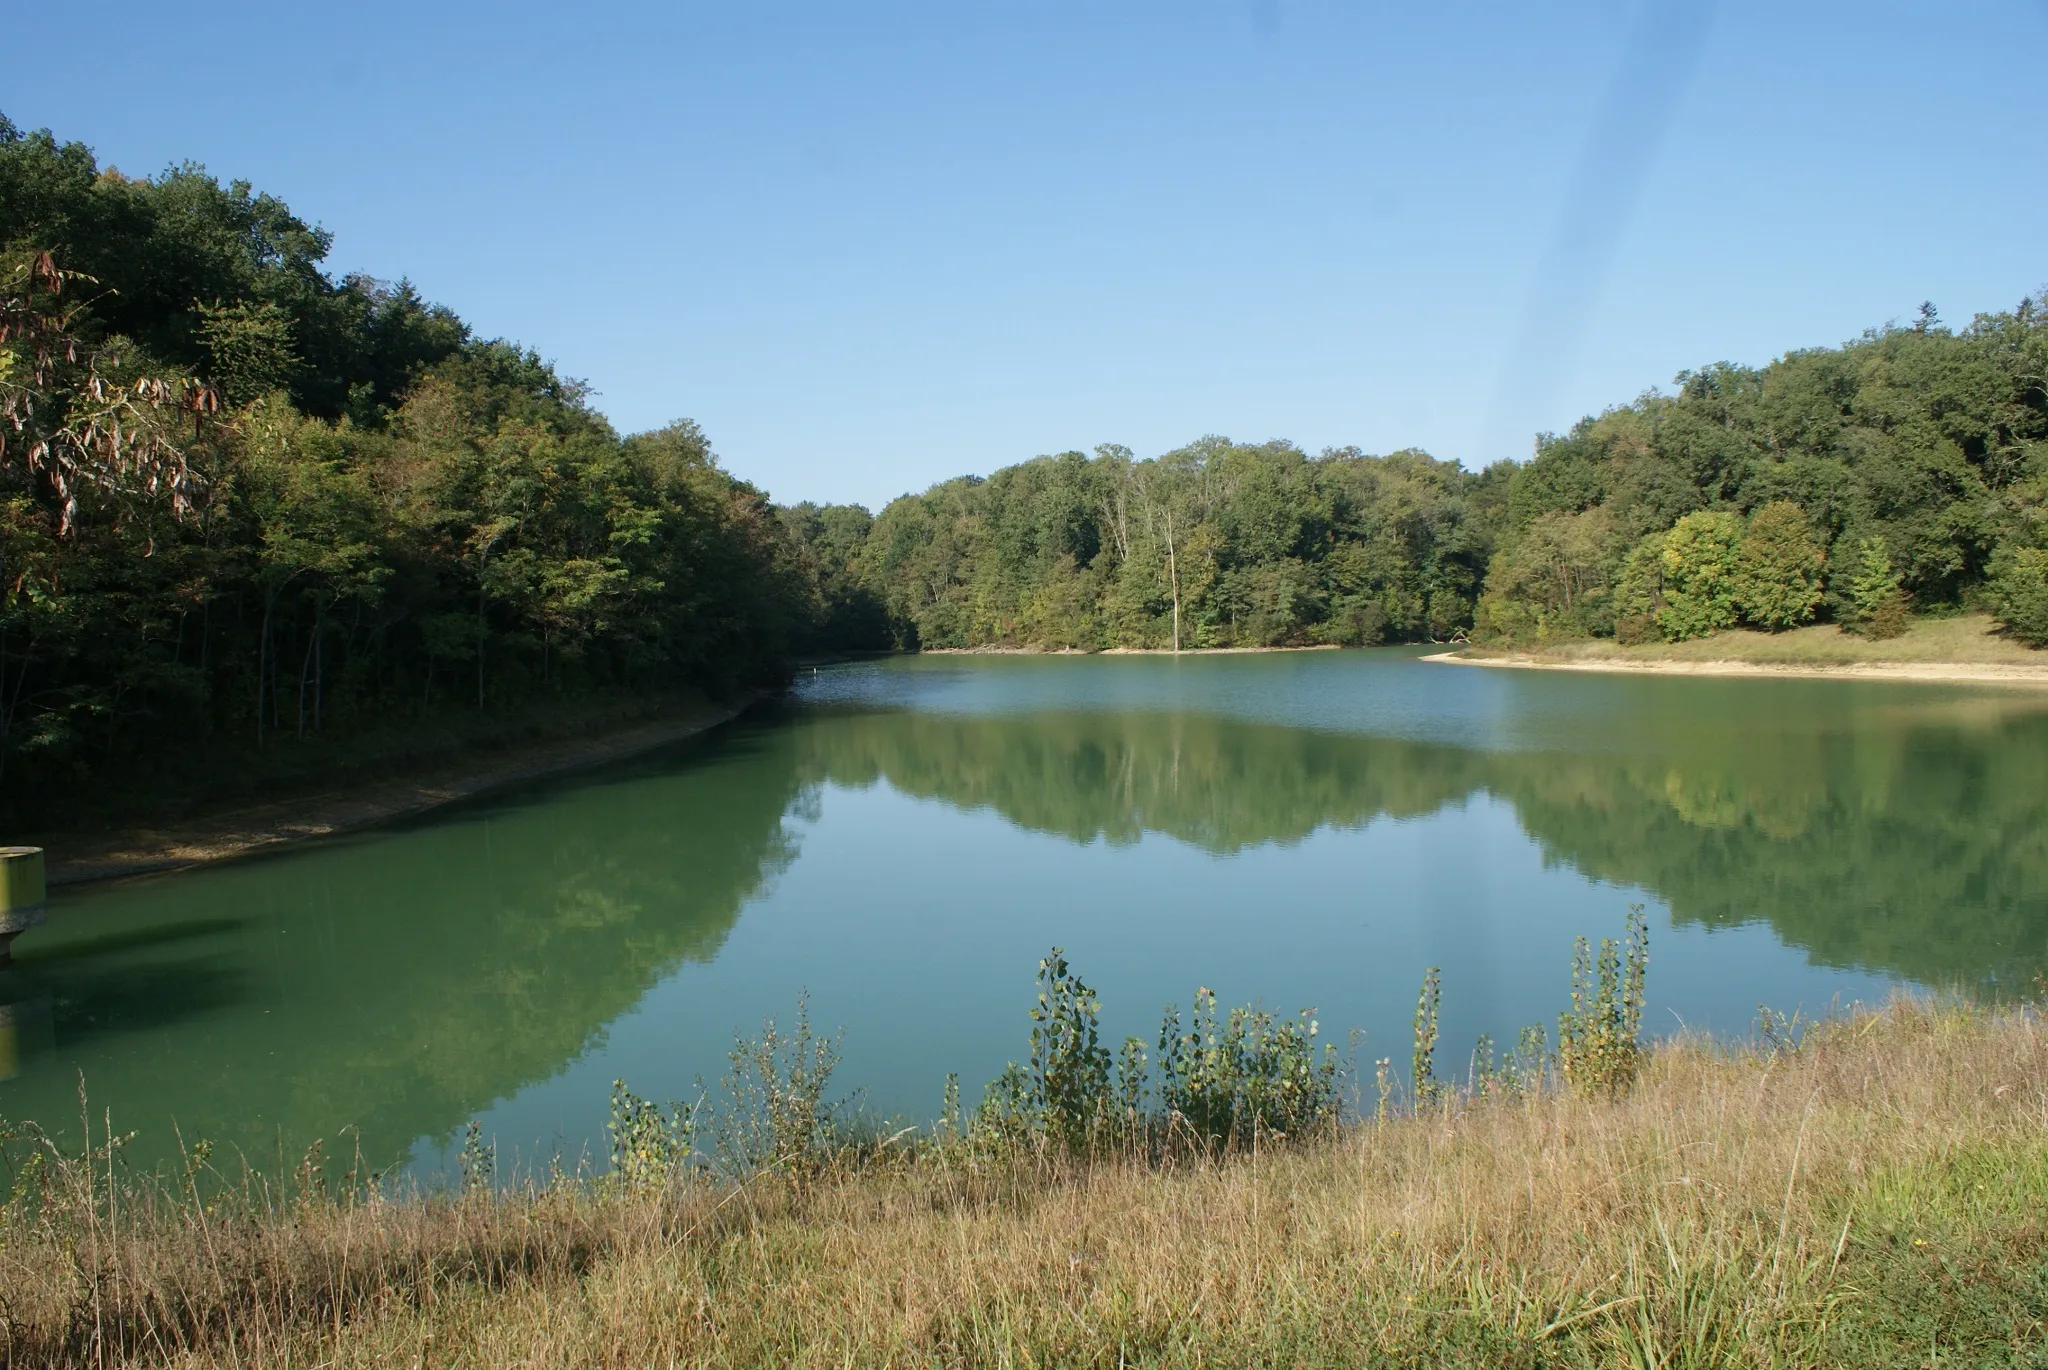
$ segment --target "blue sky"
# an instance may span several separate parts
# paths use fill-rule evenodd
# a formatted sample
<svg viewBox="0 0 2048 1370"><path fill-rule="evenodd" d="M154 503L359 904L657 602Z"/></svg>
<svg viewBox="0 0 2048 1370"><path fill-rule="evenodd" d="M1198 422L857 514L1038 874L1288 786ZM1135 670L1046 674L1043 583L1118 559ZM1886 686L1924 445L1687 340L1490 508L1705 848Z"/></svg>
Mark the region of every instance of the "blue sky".
<svg viewBox="0 0 2048 1370"><path fill-rule="evenodd" d="M0 107L17 123L80 139L132 175L188 158L276 193L336 234L333 268L413 281L487 334L519 338L597 388L599 406L627 431L690 415L705 425L727 465L777 497L881 502L944 477L1111 441L1148 456L1207 433L1384 451L1416 445L1471 466L1528 453L1532 435L1670 381L1679 368L1837 342L1933 299L1950 322L2011 304L2048 280L2048 179L2040 175L2048 3L1944 3L1498 4L1120 3L744 4L207 6L177 12L117 2L95 10L92 80L70 63L15 62Z"/></svg>

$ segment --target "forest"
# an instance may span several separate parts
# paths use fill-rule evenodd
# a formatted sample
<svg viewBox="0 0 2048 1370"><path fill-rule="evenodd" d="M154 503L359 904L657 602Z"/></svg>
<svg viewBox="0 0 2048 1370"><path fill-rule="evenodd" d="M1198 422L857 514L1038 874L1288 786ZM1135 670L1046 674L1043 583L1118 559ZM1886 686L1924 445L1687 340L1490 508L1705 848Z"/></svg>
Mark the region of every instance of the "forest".
<svg viewBox="0 0 2048 1370"><path fill-rule="evenodd" d="M782 679L794 654L817 650L827 618L805 540L759 490L725 472L692 422L623 437L591 406L589 390L517 344L480 338L451 311L425 302L410 285L326 273L329 238L274 198L187 165L144 179L99 166L90 149L0 122L0 818L52 812L111 776L188 791L194 771L262 779L286 754L365 735L426 737L458 716L499 718L579 700L656 697L682 688L720 696Z"/></svg>
<svg viewBox="0 0 2048 1370"><path fill-rule="evenodd" d="M1672 393L1653 392L1538 441L1528 461L1501 460L1476 473L1412 450L1375 458L1346 447L1311 456L1282 441L1248 446L1212 437L1146 462L1117 447L1045 458L892 501L846 563L849 582L879 597L897 646L955 647L999 643L1081 648L1347 644L1450 639L1685 638L1740 624L1772 631L1824 620L1880 637L1900 631L1911 614L1986 608L2030 646L2048 639L2048 305L2035 296L1952 331L1926 305L1911 325L1876 328L1844 346L1793 352L1759 369L1723 363L1677 376Z"/></svg>
<svg viewBox="0 0 2048 1370"><path fill-rule="evenodd" d="M408 284L328 272L329 235L271 196L188 163L149 177L126 177L85 147L0 120L0 819L54 815L119 776L125 792L196 793L195 775L262 779L379 737L404 739L688 691L724 697L784 680L794 662L859 651L996 645L1091 649L1690 637L1740 623L1771 630L1828 619L1874 636L1899 631L1911 614L1988 609L2022 642L2048 644L2048 308L2038 296L1951 329L1934 312L1757 367L1710 365L1476 472L1412 449L1383 456L1209 437L1146 460L1117 445L1047 456L866 508L776 503L724 469L696 423L620 435L593 405L591 391L518 343L486 338Z"/></svg>

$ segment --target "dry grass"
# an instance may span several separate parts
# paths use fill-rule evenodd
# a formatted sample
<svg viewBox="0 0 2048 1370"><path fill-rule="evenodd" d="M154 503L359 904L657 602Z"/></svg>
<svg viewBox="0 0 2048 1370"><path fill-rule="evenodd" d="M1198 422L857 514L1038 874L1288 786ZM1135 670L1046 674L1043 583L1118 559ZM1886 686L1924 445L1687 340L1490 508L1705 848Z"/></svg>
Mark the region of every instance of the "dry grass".
<svg viewBox="0 0 2048 1370"><path fill-rule="evenodd" d="M106 1169L67 1165L39 1219L16 1210L0 1231L0 1362L10 1365L189 1364L282 1365L1633 1365L1652 1366L2031 1364L2048 1314L2048 1033L2035 1013L1904 1004L1815 1030L1797 1051L1735 1050L1682 1041L1655 1050L1635 1091L1617 1103L1561 1096L1475 1101L1211 1164L988 1162L945 1148L866 1163L797 1189L768 1175L739 1188L690 1183L642 1198L581 1183L522 1193L337 1203L311 1196L253 1211L192 1208L167 1190L108 1203Z"/></svg>
<svg viewBox="0 0 2048 1370"><path fill-rule="evenodd" d="M1878 641L1844 632L1836 625L1816 625L1775 633L1738 628L1676 643L1653 642L1626 647L1604 639L1562 643L1514 652L1543 660L1579 663L1741 663L1786 667L1832 667L1866 665L1944 665L2030 668L2039 671L2048 670L2048 653L2031 649L2001 634L1990 615L1974 614L1951 617L1916 619L1902 636Z"/></svg>

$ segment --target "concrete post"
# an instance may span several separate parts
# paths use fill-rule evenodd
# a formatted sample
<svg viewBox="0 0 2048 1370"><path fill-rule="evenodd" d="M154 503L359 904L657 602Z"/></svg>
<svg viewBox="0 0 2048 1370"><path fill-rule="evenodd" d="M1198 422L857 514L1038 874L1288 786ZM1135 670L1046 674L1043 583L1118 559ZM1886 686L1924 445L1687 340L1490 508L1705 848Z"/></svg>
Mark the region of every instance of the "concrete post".
<svg viewBox="0 0 2048 1370"><path fill-rule="evenodd" d="M46 897L43 849L36 847L0 847L0 967L11 962L11 943L21 932L44 922L46 917Z"/></svg>

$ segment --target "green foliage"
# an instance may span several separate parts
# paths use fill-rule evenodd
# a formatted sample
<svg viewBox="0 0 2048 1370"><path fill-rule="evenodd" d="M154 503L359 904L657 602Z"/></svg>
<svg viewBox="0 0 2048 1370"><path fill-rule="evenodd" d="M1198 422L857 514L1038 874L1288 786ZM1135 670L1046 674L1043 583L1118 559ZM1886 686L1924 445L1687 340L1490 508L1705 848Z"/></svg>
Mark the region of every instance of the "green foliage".
<svg viewBox="0 0 2048 1370"><path fill-rule="evenodd" d="M1641 904L1631 906L1624 941L1602 938L1596 960L1583 936L1576 940L1573 959L1572 1008L1559 1017L1557 1060L1560 1071L1574 1090L1589 1097L1613 1097L1625 1092L1637 1077L1644 1049L1640 1039L1647 954L1647 921Z"/></svg>
<svg viewBox="0 0 2048 1370"><path fill-rule="evenodd" d="M1477 477L1413 451L1373 458L1342 448L1311 457L1286 443L1247 445L1209 437L1150 461L1115 447L1043 457L976 479L956 479L893 502L876 516L853 577L880 599L897 642L953 648L1000 642L1070 648L1348 644L1444 637L1467 626L1490 544L1498 477Z"/></svg>
<svg viewBox="0 0 2048 1370"><path fill-rule="evenodd" d="M243 303L197 307L199 338L207 356L206 371L228 404L239 406L276 391L287 392L300 366L293 340L294 321L280 305L268 300L253 304Z"/></svg>
<svg viewBox="0 0 2048 1370"><path fill-rule="evenodd" d="M1337 1111L1337 1063L1333 1047L1316 1050L1318 1026L1309 1009L1290 1021L1253 1007L1235 1008L1219 1023L1212 991L1199 988L1188 1027L1183 1032L1178 1008L1168 1008L1159 1037L1162 1102L1170 1116L1213 1145L1248 1144L1261 1135L1300 1136L1335 1120Z"/></svg>
<svg viewBox="0 0 2048 1370"><path fill-rule="evenodd" d="M1411 1074L1415 1106L1419 1109L1428 1107L1445 1096L1445 1086L1435 1077L1434 1056L1439 1034L1438 1019L1440 999L1441 968L1430 966L1425 971L1414 1017Z"/></svg>
<svg viewBox="0 0 2048 1370"><path fill-rule="evenodd" d="M815 1176L847 1134L842 1108L825 1097L840 1058L838 1039L816 1035L809 1022L807 993L799 996L793 1032L783 1034L772 1017L766 1020L759 1036L735 1038L724 1083L724 1106L717 1118L716 1150L729 1171L743 1176L771 1170L799 1184Z"/></svg>
<svg viewBox="0 0 2048 1370"><path fill-rule="evenodd" d="M1737 564L1737 600L1744 619L1759 627L1778 631L1810 621L1822 600L1826 553L1812 535L1805 512L1791 500L1775 500L1755 512L1742 539Z"/></svg>
<svg viewBox="0 0 2048 1370"><path fill-rule="evenodd" d="M484 1143L480 1125L472 1119L464 1125L464 1141L458 1156L458 1165L463 1190L469 1194L490 1189L495 1172L495 1155L493 1149Z"/></svg>
<svg viewBox="0 0 2048 1370"><path fill-rule="evenodd" d="M1886 539L1882 537L1868 537L1859 542L1853 571L1849 580L1847 596L1854 624L1867 635L1880 638L1897 636L1904 628L1904 602L1900 575L1894 564Z"/></svg>
<svg viewBox="0 0 2048 1370"><path fill-rule="evenodd" d="M1735 515L1721 511L1703 511L1681 517L1664 537L1660 557L1664 600L1654 617L1665 638L1675 641L1704 635L1734 625L1739 615L1738 597L1743 584L1741 573L1742 523Z"/></svg>
<svg viewBox="0 0 2048 1370"><path fill-rule="evenodd" d="M1996 569L1991 586L1993 601L2006 631L2033 648L2048 646L2048 550L2028 547L2010 549Z"/></svg>
<svg viewBox="0 0 2048 1370"><path fill-rule="evenodd" d="M1522 1098L1538 1093L1548 1080L1552 1063L1544 1028L1541 1024L1530 1024L1520 1030L1514 1050L1497 1057L1491 1037L1482 1035L1475 1047L1471 1070L1470 1091L1479 1097Z"/></svg>
<svg viewBox="0 0 2048 1370"><path fill-rule="evenodd" d="M1076 1146L1086 1142L1111 1104L1111 1055L1099 1041L1099 1009L1097 993L1071 972L1060 948L1040 962L1038 999L1030 1014L1033 1023L1029 1064L1030 1098L1049 1138L1057 1145Z"/></svg>
<svg viewBox="0 0 2048 1370"><path fill-rule="evenodd" d="M610 1141L610 1160L615 1183L637 1192L660 1189L680 1177L693 1161L695 1112L672 1103L666 1112L652 1102L633 1093L622 1081L613 1081L607 1130Z"/></svg>
<svg viewBox="0 0 2048 1370"><path fill-rule="evenodd" d="M2048 365L2048 308L2031 296L2007 312L1980 315L1956 331L1930 321L1872 331L1843 347L1795 351L1760 369L1721 364L1677 376L1675 393L1653 393L1580 422L1568 434L1542 439L1535 459L1512 470L1480 629L1532 637L1555 613L1555 591L1540 578L1498 571L1540 521L1601 515L1625 546L1668 531L1696 514L1752 515L1734 607L1738 618L1773 629L1832 612L1845 623L1903 623L1907 603L1966 604L2009 549L2048 542L2048 409L2039 404L2039 377ZM1612 574L1611 629L1620 640L1644 640L1654 617L1662 634L1685 636L1735 622L1718 587L1670 586L1634 552ZM1883 537L1897 578L1876 598L1859 606L1850 590L1861 538ZM1835 567L1832 594L1819 602L1812 595L1823 557ZM1795 504L1805 515L1803 530L1779 504Z"/></svg>
<svg viewBox="0 0 2048 1370"><path fill-rule="evenodd" d="M1620 558L1613 518L1603 507L1579 512L1550 511L1539 515L1492 559L1477 612L1480 637L1513 640L1583 637L1614 628L1611 586Z"/></svg>
<svg viewBox="0 0 2048 1370"><path fill-rule="evenodd" d="M1072 970L1057 947L1040 963L1038 999L1031 1011L1031 1054L1027 1065L1012 1064L991 1084L970 1130L970 1137L994 1146L1043 1145L1071 1153L1192 1137L1208 1149L1226 1149L1268 1137L1301 1137L1336 1119L1338 1111L1337 1061L1332 1047L1317 1048L1318 1026L1310 1010L1290 1020L1250 1005L1219 1019L1212 991L1198 989L1191 1018L1184 1026L1177 1007L1165 1011L1158 1039L1160 1075L1154 1111L1143 1042L1127 1038L1114 1063L1099 1039L1097 995Z"/></svg>
<svg viewBox="0 0 2048 1370"><path fill-rule="evenodd" d="M1616 640L1626 645L1646 641L1658 632L1657 614L1664 608L1664 533L1647 536L1625 555L1617 575L1614 598Z"/></svg>
<svg viewBox="0 0 2048 1370"><path fill-rule="evenodd" d="M886 645L886 616L852 571L868 520L863 510L784 512L720 469L702 433L688 422L622 440L588 404L588 390L515 345L475 340L455 315L421 301L411 287L322 274L328 240L274 199L186 167L147 181L100 173L89 150L0 122L0 821L63 820L88 801L103 815L109 786L180 800L226 778L293 770L283 751L397 725L444 734L452 711L513 716L541 701L737 690L782 680L796 653Z"/></svg>

